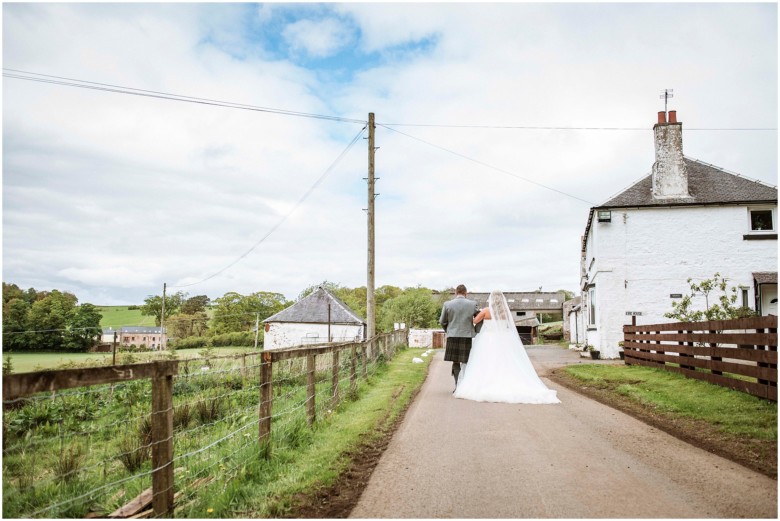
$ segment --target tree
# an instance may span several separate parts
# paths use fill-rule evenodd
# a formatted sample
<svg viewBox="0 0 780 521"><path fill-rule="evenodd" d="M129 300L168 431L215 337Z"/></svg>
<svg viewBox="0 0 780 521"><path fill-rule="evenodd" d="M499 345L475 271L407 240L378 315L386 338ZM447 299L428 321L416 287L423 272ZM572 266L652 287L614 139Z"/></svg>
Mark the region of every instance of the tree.
<svg viewBox="0 0 780 521"><path fill-rule="evenodd" d="M140 308L142 315L155 317L155 322L157 326L161 325L162 304L163 300L161 296L156 295L147 297L144 301L144 305ZM165 320L167 321L169 317L178 313L186 294L180 291L170 295L166 295L165 302Z"/></svg>
<svg viewBox="0 0 780 521"><path fill-rule="evenodd" d="M573 299L576 295L572 292L564 289L560 289L556 292L565 294L564 295L564 301L567 301Z"/></svg>
<svg viewBox="0 0 780 521"><path fill-rule="evenodd" d="M182 303L180 311L182 314L189 315L193 315L197 313L206 312L206 308L210 302L209 296L204 295L199 295L187 299Z"/></svg>
<svg viewBox="0 0 780 521"><path fill-rule="evenodd" d="M386 301L381 309L379 321L382 331L392 331L394 323L404 323L409 327L436 327L438 323L438 313L440 309L430 289L421 287L407 288L399 295Z"/></svg>
<svg viewBox="0 0 780 521"><path fill-rule="evenodd" d="M230 332L251 331L254 327L257 319L262 320L282 310L290 304L282 294L269 292L256 292L246 296L233 292L228 292L224 296L214 300L215 304L212 326L215 334L220 334Z"/></svg>
<svg viewBox="0 0 780 521"><path fill-rule="evenodd" d="M171 336L181 339L193 336L204 336L208 329L208 314L204 311L191 314L181 314L171 317L166 323L166 329L170 332Z"/></svg>
<svg viewBox="0 0 780 521"><path fill-rule="evenodd" d="M28 334L24 333L28 328L28 314L31 308L30 304L23 298L13 298L12 300L3 303L3 350L10 351L25 350L29 342Z"/></svg>
<svg viewBox="0 0 780 521"><path fill-rule="evenodd" d="M34 303L27 315L27 327L35 332L31 334L29 349L39 351L60 351L65 347L64 334L74 315L77 298L73 294L66 292L61 292L55 289L48 293L46 297Z"/></svg>
<svg viewBox="0 0 780 521"><path fill-rule="evenodd" d="M683 296L681 300L672 302L672 312L665 313L664 316L683 322L693 322L742 318L755 315L754 311L749 308L735 306L737 299L737 287L732 287L728 290L727 280L718 273L715 273L712 279L705 279L698 283L693 282L692 277L687 280L691 291L690 295ZM693 299L698 296L704 296L705 310L694 310L694 303ZM710 294L717 290L721 291L716 303L710 304Z"/></svg>
<svg viewBox="0 0 780 521"><path fill-rule="evenodd" d="M69 324L69 334L66 339L65 347L77 351L85 351L94 346L101 336L101 331L100 323L102 316L97 307L89 303L84 303L77 308L73 314Z"/></svg>

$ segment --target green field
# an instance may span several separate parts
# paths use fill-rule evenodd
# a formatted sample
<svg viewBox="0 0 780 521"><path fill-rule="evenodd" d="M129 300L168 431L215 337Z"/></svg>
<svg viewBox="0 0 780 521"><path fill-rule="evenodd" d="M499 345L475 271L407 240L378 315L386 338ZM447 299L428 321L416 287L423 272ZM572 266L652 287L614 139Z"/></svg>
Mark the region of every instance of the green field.
<svg viewBox="0 0 780 521"><path fill-rule="evenodd" d="M81 367L109 365L112 357L112 353L3 353L3 361L10 357L14 373L19 373L50 369L76 364ZM253 351L253 348L235 347L217 347L211 349L212 356L218 356L243 353ZM148 353L133 353L132 357L138 362L149 360L166 356L166 352L150 352ZM200 357L201 349L184 349L175 351L179 359ZM123 362L123 355L118 352L117 357L118 364Z"/></svg>
<svg viewBox="0 0 780 521"><path fill-rule="evenodd" d="M99 306L98 310L103 315L100 323L101 327L107 328L108 327L119 328L123 326L155 326L155 322L154 317L142 315L140 309L129 310L127 306Z"/></svg>

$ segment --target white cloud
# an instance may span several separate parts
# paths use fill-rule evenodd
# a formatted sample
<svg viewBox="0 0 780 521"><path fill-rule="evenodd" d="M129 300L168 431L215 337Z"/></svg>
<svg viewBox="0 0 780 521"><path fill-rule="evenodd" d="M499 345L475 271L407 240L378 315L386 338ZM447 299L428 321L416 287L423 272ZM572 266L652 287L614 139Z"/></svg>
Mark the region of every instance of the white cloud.
<svg viewBox="0 0 780 521"><path fill-rule="evenodd" d="M294 51L303 52L313 57L322 58L336 54L353 40L353 31L351 27L341 21L331 18L317 20L301 20L286 26L282 33L283 38Z"/></svg>
<svg viewBox="0 0 780 521"><path fill-rule="evenodd" d="M776 185L777 132L720 132L691 130L704 127L777 126L777 34L775 5L515 4L343 4L321 7L123 4L9 4L4 7L4 66L82 79L303 112L362 118L375 111L378 123L420 123L643 128L621 131L391 127L461 155L455 155L379 126L377 130L377 285L445 287L464 281L473 291L577 288L580 239L590 205L537 185L542 184L597 204L649 172L653 161L653 127L660 89L675 88L673 105L684 124L685 154ZM361 140L278 230L233 267L207 281L188 287L228 266L278 224L357 133L361 126L4 79L3 234L4 280L28 287L66 289L95 304L138 303L167 283L171 289L218 297L227 292L278 291L292 298L309 285L326 279L353 287L366 284L366 142ZM354 67L344 79L282 59L272 43L315 58L353 56L338 67ZM468 156L506 172L461 157Z"/></svg>

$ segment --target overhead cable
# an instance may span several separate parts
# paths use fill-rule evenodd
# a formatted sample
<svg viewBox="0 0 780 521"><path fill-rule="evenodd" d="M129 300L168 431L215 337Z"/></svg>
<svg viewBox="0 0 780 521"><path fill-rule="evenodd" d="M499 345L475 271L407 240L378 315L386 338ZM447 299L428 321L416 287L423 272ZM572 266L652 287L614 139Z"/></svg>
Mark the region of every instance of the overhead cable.
<svg viewBox="0 0 780 521"><path fill-rule="evenodd" d="M2 76L10 78L66 86L109 92L162 99L245 110L283 115L359 124L366 124L366 120L362 120L333 116L251 105L245 104L162 92L88 81L5 68Z"/></svg>
<svg viewBox="0 0 780 521"><path fill-rule="evenodd" d="M303 195L288 213L283 216L278 223L271 228L267 233L256 242L245 252L233 261L218 271L207 277L199 281L187 284L168 286L172 288L181 288L193 286L202 283L219 275L239 262L252 252L284 223L311 194L322 182L325 178L337 165L361 137L367 127L365 125L356 135L347 146L323 173Z"/></svg>
<svg viewBox="0 0 780 521"><path fill-rule="evenodd" d="M594 131L651 131L652 127L597 127L555 126L512 125L488 125L444 124L406 123L382 123L378 122L375 124L387 127L420 127L443 128L487 129L544 130L571 130ZM684 131L776 131L777 127L755 128L690 128L686 127Z"/></svg>
<svg viewBox="0 0 780 521"><path fill-rule="evenodd" d="M489 164L441 146L392 128L386 126L382 124L377 125L425 144L438 149L488 168L505 174L546 189L576 200L595 206L596 204L576 196L527 178L515 173Z"/></svg>

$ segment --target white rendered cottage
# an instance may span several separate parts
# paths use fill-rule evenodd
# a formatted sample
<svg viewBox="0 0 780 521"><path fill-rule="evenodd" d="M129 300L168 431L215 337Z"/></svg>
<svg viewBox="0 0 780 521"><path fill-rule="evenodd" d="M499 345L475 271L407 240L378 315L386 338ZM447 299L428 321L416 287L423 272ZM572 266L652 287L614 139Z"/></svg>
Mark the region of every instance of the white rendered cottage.
<svg viewBox="0 0 780 521"><path fill-rule="evenodd" d="M321 285L313 292L291 306L264 320L264 349L268 350L317 343L359 341L364 338L366 322L343 302Z"/></svg>
<svg viewBox="0 0 780 521"><path fill-rule="evenodd" d="M729 287L738 287L738 304L752 308L760 314L776 314L777 288L777 188L683 156L682 145L682 124L676 121L676 113L670 110L668 123L662 111L655 126L655 160L651 174L599 206L591 208L582 242L581 270L582 316L585 328L585 342L600 351L603 358L617 358L624 324L631 323L631 314L637 315L637 325L670 322L663 314L672 311L672 301L691 292L687 279L711 279L716 272L727 278ZM704 309L704 297L695 297L696 309Z"/></svg>

